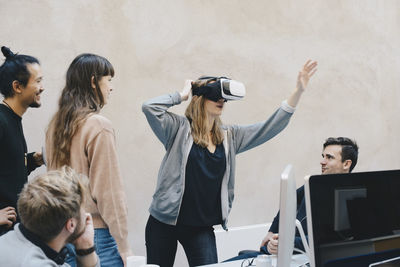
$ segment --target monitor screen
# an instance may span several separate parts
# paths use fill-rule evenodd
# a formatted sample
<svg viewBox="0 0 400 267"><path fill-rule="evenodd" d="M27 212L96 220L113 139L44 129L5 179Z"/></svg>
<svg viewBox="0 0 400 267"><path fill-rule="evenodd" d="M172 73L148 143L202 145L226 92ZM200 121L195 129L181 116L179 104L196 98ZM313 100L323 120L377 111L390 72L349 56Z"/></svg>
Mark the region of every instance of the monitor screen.
<svg viewBox="0 0 400 267"><path fill-rule="evenodd" d="M400 169L390 171L384 171L342 174L318 175L309 177L306 192L306 199L308 193L311 213L313 252L316 266L346 266L346 263L352 262L349 266L357 266L357 262L362 266L367 266L371 263L400 255ZM309 214L309 208L306 213Z"/></svg>

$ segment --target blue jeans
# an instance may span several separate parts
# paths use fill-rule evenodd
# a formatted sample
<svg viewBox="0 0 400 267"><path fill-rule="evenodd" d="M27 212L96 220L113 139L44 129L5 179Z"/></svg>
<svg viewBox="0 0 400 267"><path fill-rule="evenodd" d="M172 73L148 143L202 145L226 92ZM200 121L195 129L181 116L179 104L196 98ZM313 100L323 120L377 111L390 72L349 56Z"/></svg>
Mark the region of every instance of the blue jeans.
<svg viewBox="0 0 400 267"><path fill-rule="evenodd" d="M101 267L123 267L123 263L122 259L119 254L117 245L114 239L109 232L109 230L105 228L95 228L94 242L96 247L96 252L100 259ZM74 246L71 244L66 244L69 251L69 255L67 257L66 262L73 267L77 267L76 260L76 255Z"/></svg>
<svg viewBox="0 0 400 267"><path fill-rule="evenodd" d="M216 244L213 226L203 227L199 227L180 225L168 225L161 222L150 216L147 222L145 236L146 241L147 263L150 264L157 264L161 267L172 267L174 263L177 246L177 242L179 241L183 247L188 260L189 266L195 266L216 263L218 262Z"/></svg>

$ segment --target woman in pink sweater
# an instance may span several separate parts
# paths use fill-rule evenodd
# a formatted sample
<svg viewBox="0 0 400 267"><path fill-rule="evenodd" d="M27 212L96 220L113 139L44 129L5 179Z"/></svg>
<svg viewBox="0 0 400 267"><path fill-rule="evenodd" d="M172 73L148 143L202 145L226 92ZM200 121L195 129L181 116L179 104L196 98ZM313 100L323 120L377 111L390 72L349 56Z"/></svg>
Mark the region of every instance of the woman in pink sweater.
<svg viewBox="0 0 400 267"><path fill-rule="evenodd" d="M114 129L108 119L98 113L107 102L109 95L112 90L111 80L114 75L114 68L106 58L92 54L81 54L75 58L69 67L66 77L66 84L60 97L58 110L50 122L46 135L46 146L47 166L49 170L58 169L65 165L70 166L78 172L84 174L89 180L90 187L89 194L85 201L86 210L92 214L95 230L95 239L96 251L100 258L101 266L126 266L126 257L132 253L128 244L127 209L123 183L117 158ZM66 260L74 264L74 254Z"/></svg>

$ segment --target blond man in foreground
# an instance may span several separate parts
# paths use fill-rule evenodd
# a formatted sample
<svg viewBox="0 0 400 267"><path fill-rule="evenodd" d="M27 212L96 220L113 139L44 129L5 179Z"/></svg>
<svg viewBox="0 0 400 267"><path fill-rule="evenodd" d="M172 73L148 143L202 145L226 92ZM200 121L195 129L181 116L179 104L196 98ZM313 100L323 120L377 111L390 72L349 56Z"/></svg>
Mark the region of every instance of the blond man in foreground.
<svg viewBox="0 0 400 267"><path fill-rule="evenodd" d="M68 243L73 243L77 249L79 267L100 267L100 262L95 252L93 223L90 214L86 213L83 207L86 186L83 179L70 168L64 167L58 171L52 171L34 178L25 185L18 200L18 209L21 219L21 223L15 225L14 230L0 237L0 266L15 266L48 267L58 266L69 267L64 261L68 250L64 247Z"/></svg>

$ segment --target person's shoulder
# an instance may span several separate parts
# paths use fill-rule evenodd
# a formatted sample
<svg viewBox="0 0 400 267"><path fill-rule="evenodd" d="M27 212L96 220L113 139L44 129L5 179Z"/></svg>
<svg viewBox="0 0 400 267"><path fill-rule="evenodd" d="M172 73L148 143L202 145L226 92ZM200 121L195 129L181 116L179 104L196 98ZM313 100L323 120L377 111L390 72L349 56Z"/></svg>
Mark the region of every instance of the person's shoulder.
<svg viewBox="0 0 400 267"><path fill-rule="evenodd" d="M236 129L237 125L231 124L222 124L221 126L221 130L223 131L230 132L234 130L235 127Z"/></svg>
<svg viewBox="0 0 400 267"><path fill-rule="evenodd" d="M3 107L3 105L0 104L0 123L2 124L6 123L7 120L6 113L3 109L2 105Z"/></svg>
<svg viewBox="0 0 400 267"><path fill-rule="evenodd" d="M98 129L104 129L113 130L113 127L111 121L107 118L101 115L96 113L97 114L92 114L88 116L85 122L85 127L93 128Z"/></svg>
<svg viewBox="0 0 400 267"><path fill-rule="evenodd" d="M52 260L47 257L39 247L33 247L26 253L25 253L22 259L21 264L20 266L41 267L58 267L59 265ZM68 265L61 265L64 266L70 266Z"/></svg>
<svg viewBox="0 0 400 267"><path fill-rule="evenodd" d="M298 196L303 197L304 197L305 192L304 185L303 185L297 189L296 192Z"/></svg>
<svg viewBox="0 0 400 267"><path fill-rule="evenodd" d="M28 266L35 267L44 266L48 267L53 266L57 266L54 262L47 258L41 249L22 237L20 231L15 229L0 237L0 266Z"/></svg>

